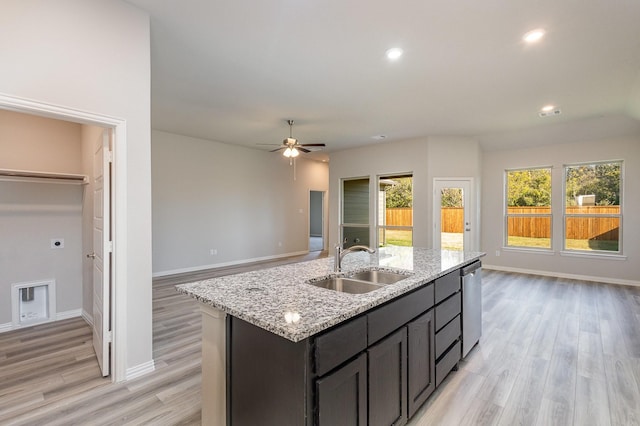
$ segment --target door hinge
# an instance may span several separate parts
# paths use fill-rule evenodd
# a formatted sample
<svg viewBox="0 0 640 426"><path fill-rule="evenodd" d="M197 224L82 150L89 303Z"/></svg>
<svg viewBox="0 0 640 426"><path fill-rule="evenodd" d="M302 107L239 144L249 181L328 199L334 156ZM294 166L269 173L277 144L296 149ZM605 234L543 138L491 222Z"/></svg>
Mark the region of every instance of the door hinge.
<svg viewBox="0 0 640 426"><path fill-rule="evenodd" d="M106 151L107 161L110 163L114 162L113 161L113 151L109 150Z"/></svg>
<svg viewBox="0 0 640 426"><path fill-rule="evenodd" d="M107 252L112 253L113 251L113 242L111 241L110 241L106 242L106 244Z"/></svg>
<svg viewBox="0 0 640 426"><path fill-rule="evenodd" d="M105 337L107 342L110 343L112 342L113 335L111 330L109 330L108 332L107 330Z"/></svg>

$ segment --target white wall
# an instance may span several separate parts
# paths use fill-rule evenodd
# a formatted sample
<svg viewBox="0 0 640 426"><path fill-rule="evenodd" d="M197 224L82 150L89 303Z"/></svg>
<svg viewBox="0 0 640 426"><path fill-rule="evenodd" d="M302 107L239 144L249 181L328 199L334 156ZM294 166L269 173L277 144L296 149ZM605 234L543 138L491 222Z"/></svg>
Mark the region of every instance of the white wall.
<svg viewBox="0 0 640 426"><path fill-rule="evenodd" d="M82 309L81 243L82 227L82 186L47 183L35 183L0 181L0 325L4 324L6 330L12 321L11 298L11 284L56 279L56 310L59 315ZM80 125L76 124L0 110L0 168L65 173L82 173L80 153ZM64 238L64 249L51 249L51 238Z"/></svg>
<svg viewBox="0 0 640 426"><path fill-rule="evenodd" d="M376 181L378 176L402 173L413 173L414 208L414 245L421 247L432 247L432 199L433 177L472 177L476 182L480 182L480 151L478 141L466 138L442 137L431 137L404 141L385 143L331 153L330 170L330 194L329 198L330 222L329 247L335 246L339 237L339 199L341 179L356 177L369 177L371 184L370 222L372 229L370 239L374 242L375 208Z"/></svg>
<svg viewBox="0 0 640 426"><path fill-rule="evenodd" d="M0 324L11 323L11 284L52 279L56 280L56 309L58 315L77 316L82 306L82 276L81 269L82 241L81 236L82 214L82 187L78 185L66 185L46 183L0 182L0 272ZM51 238L64 238L64 248L51 249Z"/></svg>
<svg viewBox="0 0 640 426"><path fill-rule="evenodd" d="M153 212L153 269L155 275L188 271L308 251L309 221L309 190L328 190L328 169L327 164L298 158L296 165L296 181L293 180L293 169L283 155L157 131L152 132ZM217 254L210 255L212 249L217 250Z"/></svg>
<svg viewBox="0 0 640 426"><path fill-rule="evenodd" d="M634 138L610 139L579 143L550 145L526 149L495 151L485 153L483 163L483 205L482 209L483 225L483 250L487 252L484 264L505 268L512 268L564 275L599 277L615 282L640 281L640 216L636 213L640 212L640 137ZM563 256L559 253L562 247L562 193L563 165L572 163L624 159L623 223L622 228L623 250L626 260L611 260L600 258L584 258ZM523 168L537 166L552 166L552 204L554 208L553 227L553 254L549 255L509 250L502 250L503 242L504 171L508 168ZM496 257L496 250L501 250L501 255Z"/></svg>
<svg viewBox="0 0 640 426"><path fill-rule="evenodd" d="M150 113L150 47L149 16L145 13L119 0L61 0L53 2L48 0L3 0L0 16L0 55L3 65L0 69L0 94L11 96L122 119L126 121L126 140L120 140L116 181L121 189L116 204L127 207L117 211L116 223L123 236L117 243L116 251L124 256L116 267L116 274L125 277L126 283L120 283L126 295L120 294L125 302L119 308L126 312L127 322L122 324L116 340L123 338L127 342L119 347L127 364L115 366L121 371L148 364L152 359L151 228Z"/></svg>

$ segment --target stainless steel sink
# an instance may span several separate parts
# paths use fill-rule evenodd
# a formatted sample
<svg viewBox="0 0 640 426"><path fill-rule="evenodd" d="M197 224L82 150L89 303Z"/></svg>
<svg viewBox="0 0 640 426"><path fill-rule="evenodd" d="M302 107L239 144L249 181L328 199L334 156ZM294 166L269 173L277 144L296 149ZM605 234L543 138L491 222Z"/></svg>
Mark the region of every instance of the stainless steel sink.
<svg viewBox="0 0 640 426"><path fill-rule="evenodd" d="M350 275L349 274L349 278L371 282L382 285L392 284L409 277L407 276L409 275L389 271L373 270L369 270Z"/></svg>
<svg viewBox="0 0 640 426"><path fill-rule="evenodd" d="M382 287L382 286L375 283L341 277L331 277L318 281L308 283L310 284L319 287L330 289L335 291L353 294L359 294L371 292Z"/></svg>
<svg viewBox="0 0 640 426"><path fill-rule="evenodd" d="M375 290L381 288L386 285L393 284L408 277L410 275L389 271L385 271L372 269L354 273L347 273L344 275L309 281L308 284L340 292L355 294L367 293Z"/></svg>

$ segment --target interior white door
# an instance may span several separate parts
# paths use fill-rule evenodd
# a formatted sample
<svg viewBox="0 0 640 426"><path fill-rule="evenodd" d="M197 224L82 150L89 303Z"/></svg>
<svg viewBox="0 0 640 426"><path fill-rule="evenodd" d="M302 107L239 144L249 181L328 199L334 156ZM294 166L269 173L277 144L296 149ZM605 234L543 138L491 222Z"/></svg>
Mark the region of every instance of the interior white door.
<svg viewBox="0 0 640 426"><path fill-rule="evenodd" d="M102 140L97 142L93 160L93 253L89 254L93 259L93 344L103 376L110 375L110 347L111 339L110 294L111 283L110 270L112 246L110 235L110 208L111 154L110 150L112 133L110 129L104 129Z"/></svg>
<svg viewBox="0 0 640 426"><path fill-rule="evenodd" d="M433 194L433 220L434 224L433 247L437 249L458 250L474 250L476 238L475 225L472 220L475 216L475 210L473 206L473 178L443 179L435 178Z"/></svg>

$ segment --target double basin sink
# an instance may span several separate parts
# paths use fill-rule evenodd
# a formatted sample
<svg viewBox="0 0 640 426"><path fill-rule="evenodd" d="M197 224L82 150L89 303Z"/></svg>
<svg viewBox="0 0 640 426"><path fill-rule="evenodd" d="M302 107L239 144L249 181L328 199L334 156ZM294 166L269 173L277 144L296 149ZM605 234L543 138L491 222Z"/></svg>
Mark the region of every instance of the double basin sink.
<svg viewBox="0 0 640 426"><path fill-rule="evenodd" d="M410 276L407 274L390 271L372 269L363 271L350 273L345 273L342 275L315 280L310 280L307 283L315 286L341 292L353 294L358 294L367 293L378 289L390 284L393 284Z"/></svg>

